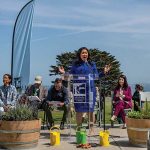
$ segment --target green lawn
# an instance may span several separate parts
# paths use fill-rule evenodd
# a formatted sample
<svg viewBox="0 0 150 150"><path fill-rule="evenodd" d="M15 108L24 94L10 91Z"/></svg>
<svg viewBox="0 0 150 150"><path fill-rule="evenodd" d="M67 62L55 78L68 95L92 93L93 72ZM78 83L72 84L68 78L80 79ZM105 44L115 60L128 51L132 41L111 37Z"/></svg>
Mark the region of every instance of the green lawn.
<svg viewBox="0 0 150 150"><path fill-rule="evenodd" d="M105 108L105 121L106 123L110 123L111 113L111 109L112 111L111 106L112 108L111 103L111 98L110 97L106 97Z"/></svg>
<svg viewBox="0 0 150 150"><path fill-rule="evenodd" d="M110 123L111 113L111 98L110 97L106 97L105 108L105 121L106 123ZM63 113L63 111L55 111L53 112L52 112L54 120L56 123L60 123ZM44 113L45 112L41 111L39 113L39 119L40 117L43 121L44 117ZM71 123L76 123L75 114L74 115L71 119Z"/></svg>

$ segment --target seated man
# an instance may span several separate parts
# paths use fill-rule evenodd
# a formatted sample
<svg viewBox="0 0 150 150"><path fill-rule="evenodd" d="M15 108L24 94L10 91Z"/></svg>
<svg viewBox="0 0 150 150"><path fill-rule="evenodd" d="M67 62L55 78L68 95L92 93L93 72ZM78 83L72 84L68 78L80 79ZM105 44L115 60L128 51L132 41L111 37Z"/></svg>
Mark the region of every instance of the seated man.
<svg viewBox="0 0 150 150"><path fill-rule="evenodd" d="M48 128L51 128L52 127L54 123L51 111L51 106L55 105L55 102L57 102L57 107L63 109L64 111L62 119L60 126L60 129L63 130L64 128L64 122L66 122L66 120L68 112L67 106L68 102L68 94L67 90L62 84L62 79L56 78L56 79L53 86L49 89L48 94L46 101L43 105L43 109L45 110L47 118L49 123Z"/></svg>
<svg viewBox="0 0 150 150"><path fill-rule="evenodd" d="M3 84L4 85L0 86L0 115L1 115L5 112L9 111L9 109L15 107L16 103L17 96L17 92L16 88L12 85L11 86L12 79L11 75L7 74L6 73L3 77Z"/></svg>
<svg viewBox="0 0 150 150"><path fill-rule="evenodd" d="M38 108L41 108L43 103L43 100L46 98L47 94L47 89L42 86L42 77L40 76L36 76L35 79L34 84L29 86L29 88L28 86L25 92L25 95L28 96L29 100L29 104L33 109L36 115L37 115L38 111ZM37 98L35 97L31 97L31 100L29 97L31 96L37 96L38 98L34 100L34 98Z"/></svg>

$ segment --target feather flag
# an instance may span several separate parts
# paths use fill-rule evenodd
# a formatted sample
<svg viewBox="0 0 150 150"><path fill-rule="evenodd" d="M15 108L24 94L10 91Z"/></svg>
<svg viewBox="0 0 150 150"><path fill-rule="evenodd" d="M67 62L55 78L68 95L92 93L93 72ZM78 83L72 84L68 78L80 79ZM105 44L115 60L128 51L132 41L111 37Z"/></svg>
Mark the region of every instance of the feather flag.
<svg viewBox="0 0 150 150"><path fill-rule="evenodd" d="M31 36L32 24L34 9L34 0L31 0L22 8L17 17L16 20L14 27L12 43L12 56L11 69L11 73L13 81L13 84L15 84L15 79L19 79L22 87L27 86L29 82L30 72L30 46Z"/></svg>

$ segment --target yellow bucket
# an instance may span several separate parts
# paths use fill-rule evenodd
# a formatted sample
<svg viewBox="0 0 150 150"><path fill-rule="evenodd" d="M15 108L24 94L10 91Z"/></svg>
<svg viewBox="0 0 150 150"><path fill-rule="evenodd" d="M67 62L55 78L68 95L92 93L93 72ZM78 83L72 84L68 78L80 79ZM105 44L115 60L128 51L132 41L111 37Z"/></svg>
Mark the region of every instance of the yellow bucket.
<svg viewBox="0 0 150 150"><path fill-rule="evenodd" d="M110 145L109 142L109 134L110 134L108 130L104 130L106 131L100 131L99 135L100 137L100 145L103 146L109 146Z"/></svg>
<svg viewBox="0 0 150 150"><path fill-rule="evenodd" d="M50 142L52 146L59 145L60 145L60 128L56 126L53 126L50 130ZM56 129L57 130L52 130L52 129Z"/></svg>

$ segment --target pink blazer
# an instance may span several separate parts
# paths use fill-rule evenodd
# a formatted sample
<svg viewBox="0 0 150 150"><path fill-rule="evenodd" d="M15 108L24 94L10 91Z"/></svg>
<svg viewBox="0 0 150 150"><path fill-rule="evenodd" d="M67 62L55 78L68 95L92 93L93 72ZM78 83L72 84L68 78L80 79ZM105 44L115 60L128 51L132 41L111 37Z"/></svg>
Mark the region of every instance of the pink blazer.
<svg viewBox="0 0 150 150"><path fill-rule="evenodd" d="M127 89L123 89L123 95L124 95L126 96L122 99L126 102L127 102L127 103L131 109L132 107L132 99L131 88L129 85ZM114 90L114 94L113 101L116 102L120 100L120 98L118 97L116 97L117 92L118 92L120 91L116 89Z"/></svg>

